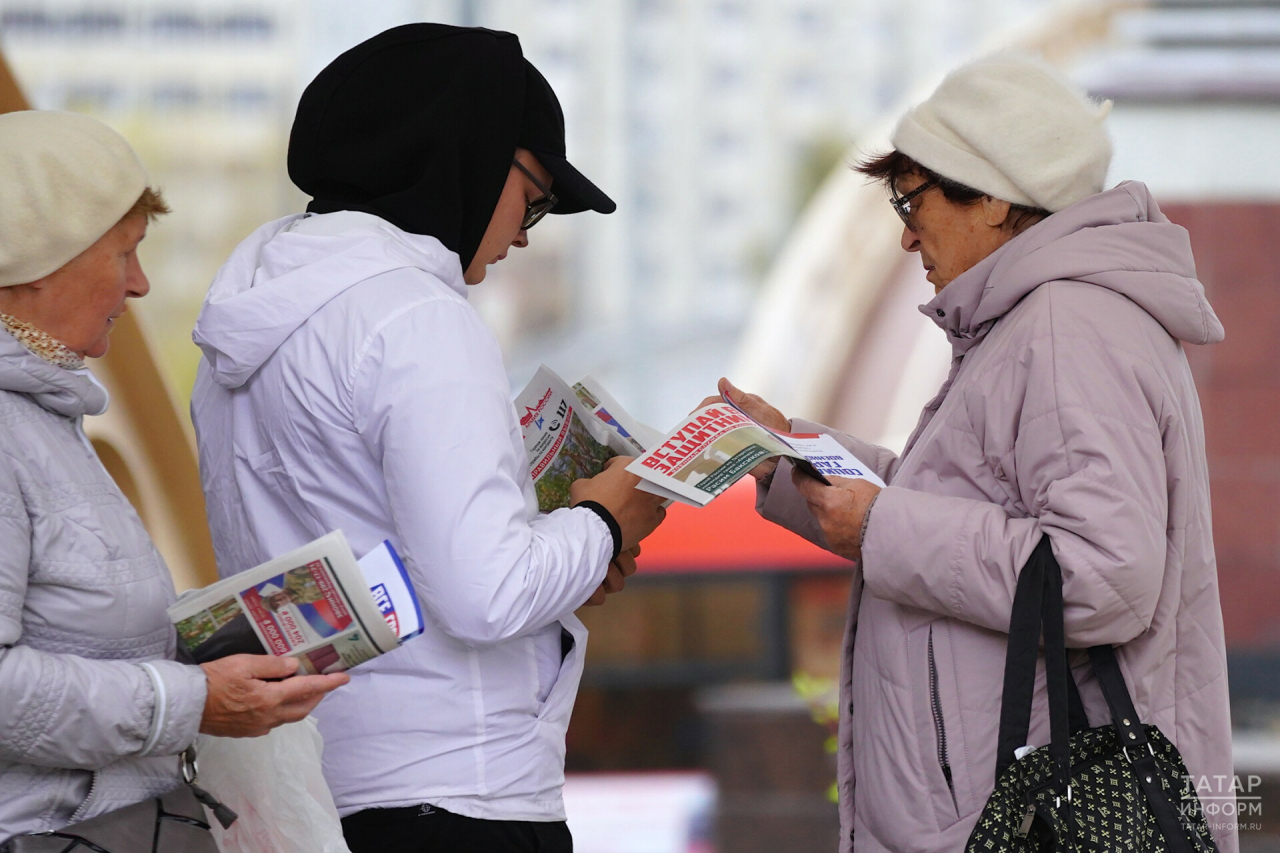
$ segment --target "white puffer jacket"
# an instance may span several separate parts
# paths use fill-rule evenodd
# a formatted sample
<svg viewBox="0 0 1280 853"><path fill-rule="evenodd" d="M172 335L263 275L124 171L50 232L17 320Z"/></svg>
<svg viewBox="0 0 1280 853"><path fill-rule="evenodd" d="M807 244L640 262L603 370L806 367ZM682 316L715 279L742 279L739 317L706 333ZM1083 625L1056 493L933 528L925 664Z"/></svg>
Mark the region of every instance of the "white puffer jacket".
<svg viewBox="0 0 1280 853"><path fill-rule="evenodd" d="M0 843L14 835L55 829L172 790L179 782L177 755L195 739L207 692L202 670L172 662L176 636L164 612L175 596L168 570L129 503L99 461L80 429L83 415L104 412L108 396L87 371L68 371L43 361L0 328Z"/></svg>

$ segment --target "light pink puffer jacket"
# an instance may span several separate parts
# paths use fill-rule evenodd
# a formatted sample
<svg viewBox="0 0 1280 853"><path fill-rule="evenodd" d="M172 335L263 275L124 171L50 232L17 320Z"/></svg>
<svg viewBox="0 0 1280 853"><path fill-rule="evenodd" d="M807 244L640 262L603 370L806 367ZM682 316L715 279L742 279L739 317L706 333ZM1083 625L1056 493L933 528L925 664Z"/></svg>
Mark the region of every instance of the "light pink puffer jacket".
<svg viewBox="0 0 1280 853"><path fill-rule="evenodd" d="M961 851L993 786L1006 637L1017 574L1042 534L1049 536L1063 571L1068 646L1115 644L1137 711L1176 743L1211 810L1231 800L1231 739L1224 639L1211 530L1209 487L1200 407L1181 343L1219 342L1224 333L1197 280L1187 233L1164 217L1142 183L1128 183L1081 201L1031 228L955 280L923 308L954 344L951 376L926 408L902 456L847 436L836 436L888 482L872 507L851 604L842 677L839 768L842 851ZM821 535L783 467L758 497L761 514L821 544ZM1111 720L1083 652L1072 652L1073 667L1092 726ZM1041 668L1030 743L1048 743L1048 726ZM1239 849L1232 817L1210 817L1222 853ZM797 420L797 431L832 431Z"/></svg>

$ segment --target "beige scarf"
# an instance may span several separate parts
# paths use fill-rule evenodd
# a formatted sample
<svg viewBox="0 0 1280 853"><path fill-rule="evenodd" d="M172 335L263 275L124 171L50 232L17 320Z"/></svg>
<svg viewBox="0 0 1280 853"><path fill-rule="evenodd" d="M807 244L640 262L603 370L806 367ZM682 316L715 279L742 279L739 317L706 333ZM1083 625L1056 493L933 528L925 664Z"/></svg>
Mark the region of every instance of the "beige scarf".
<svg viewBox="0 0 1280 853"><path fill-rule="evenodd" d="M6 314L0 312L0 325L32 353L55 366L70 370L77 370L85 368L85 363L82 357L51 336L28 323Z"/></svg>

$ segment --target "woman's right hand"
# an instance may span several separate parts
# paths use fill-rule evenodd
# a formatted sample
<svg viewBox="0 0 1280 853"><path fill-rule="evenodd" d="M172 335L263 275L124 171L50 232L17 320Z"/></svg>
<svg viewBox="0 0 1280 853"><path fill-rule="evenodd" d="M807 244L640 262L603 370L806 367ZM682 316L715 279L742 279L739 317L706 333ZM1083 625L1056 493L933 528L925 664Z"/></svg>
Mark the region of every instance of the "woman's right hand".
<svg viewBox="0 0 1280 853"><path fill-rule="evenodd" d="M208 690L200 731L207 734L228 737L257 737L282 724L302 720L313 710L325 694L349 682L350 678L345 672L325 675L302 675L290 678L299 669L299 661L290 657L238 654L200 665L206 674Z"/></svg>
<svg viewBox="0 0 1280 853"><path fill-rule="evenodd" d="M633 461L633 457L618 456L609 459L603 471L594 477L576 480L570 486L570 506L586 501L593 501L605 507L617 522L621 531L623 553L635 549L643 539L653 532L665 517L665 499L637 489L640 478L626 470L626 465Z"/></svg>
<svg viewBox="0 0 1280 853"><path fill-rule="evenodd" d="M791 423L782 413L757 395L746 393L737 388L726 378L722 377L717 384L721 397L709 397L700 404L699 408L719 402L721 398L730 400L758 422L775 431L783 433L791 433ZM749 473L759 481L772 476L778 463L778 457L771 457L754 467Z"/></svg>

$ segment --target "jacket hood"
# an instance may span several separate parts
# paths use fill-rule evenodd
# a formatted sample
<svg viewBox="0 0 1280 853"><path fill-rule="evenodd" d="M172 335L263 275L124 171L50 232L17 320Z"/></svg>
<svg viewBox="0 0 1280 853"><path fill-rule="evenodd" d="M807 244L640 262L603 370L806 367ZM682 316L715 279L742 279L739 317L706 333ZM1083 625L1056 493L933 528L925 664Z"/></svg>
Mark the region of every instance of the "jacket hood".
<svg viewBox="0 0 1280 853"><path fill-rule="evenodd" d="M0 329L0 390L26 394L45 409L63 416L73 418L85 415L99 415L107 410L109 394L88 369L71 371L52 364L31 352L4 329Z"/></svg>
<svg viewBox="0 0 1280 853"><path fill-rule="evenodd" d="M982 339L991 325L1039 285L1060 279L1091 283L1122 294L1140 306L1177 339L1197 345L1222 341L1224 329L1206 298L1203 285L1197 278L1188 231L1168 221L1143 183L1126 181L1113 189L1092 195L1038 223L954 280L920 310L946 331L958 355Z"/></svg>
<svg viewBox="0 0 1280 853"><path fill-rule="evenodd" d="M400 268L416 268L428 272L465 297L466 291L459 259L432 236L410 234L372 214L344 210L314 218L326 220L322 233L304 227L294 228L307 215L294 215L262 225L238 246L214 278L194 328L193 340L202 350L217 384L228 389L241 387L295 330L329 301L351 287L371 277Z"/></svg>

